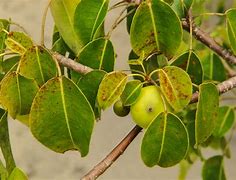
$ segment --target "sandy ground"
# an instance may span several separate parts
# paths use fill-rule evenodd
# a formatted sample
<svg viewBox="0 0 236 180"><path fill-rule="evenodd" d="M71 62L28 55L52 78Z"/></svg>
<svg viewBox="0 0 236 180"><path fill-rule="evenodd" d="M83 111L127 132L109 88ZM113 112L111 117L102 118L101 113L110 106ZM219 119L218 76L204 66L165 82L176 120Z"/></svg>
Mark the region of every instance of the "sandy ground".
<svg viewBox="0 0 236 180"><path fill-rule="evenodd" d="M85 158L81 158L79 152L68 152L63 155L52 152L43 146L33 138L28 129L17 121L9 120L10 126L11 140L16 161L18 166L25 170L31 180L73 180L78 179L90 169L106 155L134 125L129 117L127 118L117 118L111 109L103 112L103 117L101 122L97 123L94 131L89 155ZM162 179L171 180L177 179L178 171L178 166L166 169L158 167L150 168L145 167L140 158L140 142L143 134L140 134L121 157L100 179L108 180L155 179ZM12 20L21 24L28 32L32 36L36 43L38 43L40 38L40 28L42 12L46 4L47 0L0 0L0 18L12 18ZM112 39L118 56L116 68L119 69L127 69L127 56L130 50L129 40L127 35L123 29L125 28L123 23L114 33ZM226 172L228 176L228 179L233 180L236 176L235 166L236 158L236 138L234 137L232 145L232 160L226 160ZM192 168L187 179L196 180L201 179L201 163L197 162ZM49 47L53 23L51 18L49 15L47 23L46 43ZM110 25L115 16L117 16L117 11L110 13L107 19L107 25ZM207 156L212 155L212 152L206 152ZM116 0L112 0L113 4Z"/></svg>

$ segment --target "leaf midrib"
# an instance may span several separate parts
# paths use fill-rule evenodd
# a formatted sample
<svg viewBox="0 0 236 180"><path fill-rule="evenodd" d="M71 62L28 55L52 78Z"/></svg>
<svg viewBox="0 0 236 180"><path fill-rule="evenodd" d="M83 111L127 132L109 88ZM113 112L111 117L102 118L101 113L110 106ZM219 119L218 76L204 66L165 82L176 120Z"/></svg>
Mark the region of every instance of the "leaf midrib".
<svg viewBox="0 0 236 180"><path fill-rule="evenodd" d="M62 77L59 78L61 93L62 102L65 118L67 127L71 141L73 145L73 147L77 149L77 148L74 142L71 131L69 123L68 113L66 107L65 103L66 104L65 98L64 94L65 96L64 90L63 81Z"/></svg>
<svg viewBox="0 0 236 180"><path fill-rule="evenodd" d="M100 16L100 15L105 3L106 3L107 0L104 0L102 4L100 9L99 10L97 15L95 19L94 25L93 25L90 37L90 42L93 38L94 32L96 32L95 29L98 19Z"/></svg>

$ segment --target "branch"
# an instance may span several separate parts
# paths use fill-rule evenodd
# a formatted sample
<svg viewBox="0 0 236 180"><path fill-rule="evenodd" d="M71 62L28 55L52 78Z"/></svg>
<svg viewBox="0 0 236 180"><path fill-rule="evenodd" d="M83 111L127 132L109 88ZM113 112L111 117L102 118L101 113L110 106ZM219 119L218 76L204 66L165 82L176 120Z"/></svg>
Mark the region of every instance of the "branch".
<svg viewBox="0 0 236 180"><path fill-rule="evenodd" d="M236 56L226 49L225 49L216 42L210 35L205 32L200 28L198 27L193 23L192 24L192 32L195 38L207 46L217 54L221 57L227 61L232 64L236 64ZM186 20L182 20L182 26L186 31L190 32L190 24L188 20L189 19L184 19Z"/></svg>
<svg viewBox="0 0 236 180"><path fill-rule="evenodd" d="M139 133L141 132L142 128L138 126L135 126L129 133L113 150L99 163L90 171L84 176L83 175L82 180L92 180L96 179L106 171L119 157L119 156L123 154L123 153L130 144ZM236 87L236 76L218 84L217 87L220 94L224 93ZM195 92L192 96L192 98L190 102L190 104L198 101L198 97L199 93L197 92Z"/></svg>
<svg viewBox="0 0 236 180"><path fill-rule="evenodd" d="M76 62L73 60L62 55L58 53L54 52L53 55L53 57L57 60L59 64L64 66L79 73L84 74L85 74L92 71L93 69L89 67Z"/></svg>
<svg viewBox="0 0 236 180"><path fill-rule="evenodd" d="M113 150L99 163L89 172L83 177L82 176L82 180L92 180L97 178L107 170L119 157L126 149L129 145L140 132L141 132L142 128L138 126L135 126L128 134Z"/></svg>

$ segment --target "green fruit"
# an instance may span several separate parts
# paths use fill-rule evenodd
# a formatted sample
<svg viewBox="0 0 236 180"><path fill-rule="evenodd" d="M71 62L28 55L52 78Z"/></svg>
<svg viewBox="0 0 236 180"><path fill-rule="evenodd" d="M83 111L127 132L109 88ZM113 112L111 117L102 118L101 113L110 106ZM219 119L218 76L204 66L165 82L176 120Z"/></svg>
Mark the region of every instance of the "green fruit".
<svg viewBox="0 0 236 180"><path fill-rule="evenodd" d="M113 109L113 110L117 116L123 117L128 115L130 111L130 108L125 106L123 106L123 104L121 100L119 100L114 104Z"/></svg>
<svg viewBox="0 0 236 180"><path fill-rule="evenodd" d="M155 117L162 112L166 111L165 110L165 107L164 100L162 97L160 88L152 85L153 86L149 86L142 88L141 93L138 98L136 102L136 103L131 106L131 115L134 122L138 125L143 128L147 128L148 126Z"/></svg>

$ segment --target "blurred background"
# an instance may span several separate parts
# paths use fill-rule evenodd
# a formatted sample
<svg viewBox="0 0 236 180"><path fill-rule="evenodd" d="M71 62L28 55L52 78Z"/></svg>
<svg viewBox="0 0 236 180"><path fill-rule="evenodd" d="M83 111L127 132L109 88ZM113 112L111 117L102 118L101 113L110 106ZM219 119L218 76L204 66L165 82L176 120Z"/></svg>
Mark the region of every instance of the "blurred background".
<svg viewBox="0 0 236 180"><path fill-rule="evenodd" d="M82 159L78 152L67 152L64 154L58 154L51 151L43 146L34 138L26 127L17 121L9 120L10 135L13 152L18 167L22 168L27 174L31 180L73 180L78 179L88 171L106 155L132 128L134 124L129 116L124 118L118 118L113 112L111 108L102 113L102 120L96 124L91 143L89 155ZM178 165L167 169L158 167L150 168L146 167L141 160L140 155L140 145L143 134L142 132L128 148L124 154L119 158L105 174L100 177L100 179L107 180L111 180L154 179L173 180L178 178ZM40 42L40 32L42 15L48 0L0 0L0 18L11 18L13 22L18 23L25 28L27 32L31 35L36 44ZM112 36L112 40L116 52L118 56L117 58L116 69L128 69L127 60L128 55L131 50L129 40L124 21L114 32ZM233 180L236 176L235 166L236 158L236 138L234 137L231 144L232 158L225 161L225 169L228 179ZM201 162L198 160L191 169L187 179L196 180L201 179ZM48 15L46 29L46 45L50 48L53 23L50 13ZM120 8L109 13L106 20L106 26L109 27L117 16L120 10ZM217 154L217 151L204 151L204 155L207 157ZM111 0L112 5L118 0Z"/></svg>

